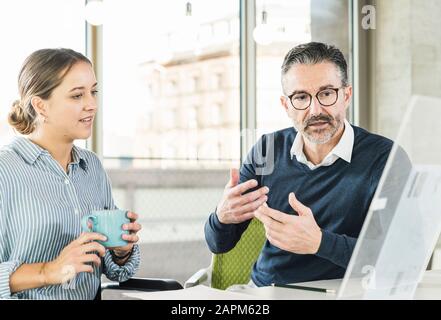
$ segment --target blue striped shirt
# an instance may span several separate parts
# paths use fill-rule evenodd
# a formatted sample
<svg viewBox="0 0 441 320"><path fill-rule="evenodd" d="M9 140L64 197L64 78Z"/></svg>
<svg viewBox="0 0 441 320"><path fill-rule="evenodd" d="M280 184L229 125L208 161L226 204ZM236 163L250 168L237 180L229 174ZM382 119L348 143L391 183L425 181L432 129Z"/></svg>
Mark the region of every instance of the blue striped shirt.
<svg viewBox="0 0 441 320"><path fill-rule="evenodd" d="M72 152L73 161L69 165L67 174L48 152L24 137L17 137L11 143L0 150L0 298L41 299L93 299L99 289L101 274L103 273L112 281L124 281L133 276L139 267L140 257L139 247L135 244L133 254L123 267L113 261L108 249L100 267L94 266L94 273L80 272L68 283L37 288L11 294L9 282L11 274L23 264L47 262L56 259L64 248L81 234L80 218L94 210L107 208L111 209L116 208L112 197L110 182L97 156L92 152L74 146Z"/></svg>

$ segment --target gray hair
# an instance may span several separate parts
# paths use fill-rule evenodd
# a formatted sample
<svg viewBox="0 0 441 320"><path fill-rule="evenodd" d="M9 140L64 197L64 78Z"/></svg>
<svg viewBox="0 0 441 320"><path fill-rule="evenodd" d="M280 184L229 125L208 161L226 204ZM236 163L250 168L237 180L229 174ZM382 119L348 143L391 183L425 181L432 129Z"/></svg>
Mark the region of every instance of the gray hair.
<svg viewBox="0 0 441 320"><path fill-rule="evenodd" d="M311 42L309 43L299 45L291 49L286 55L281 68L282 74L282 82L283 80L283 76L288 72L292 65L297 64L315 64L323 62L330 62L335 64L340 72L340 76L343 86L348 86L348 77L347 64L343 54L339 49L332 45L316 42Z"/></svg>

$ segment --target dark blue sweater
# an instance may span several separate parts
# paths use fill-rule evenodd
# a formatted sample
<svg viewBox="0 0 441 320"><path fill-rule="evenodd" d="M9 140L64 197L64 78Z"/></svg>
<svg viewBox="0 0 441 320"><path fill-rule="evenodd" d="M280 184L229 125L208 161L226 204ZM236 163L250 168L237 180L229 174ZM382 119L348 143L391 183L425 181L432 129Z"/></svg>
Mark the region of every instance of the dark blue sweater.
<svg viewBox="0 0 441 320"><path fill-rule="evenodd" d="M292 127L262 137L260 141L253 147L240 171L240 183L255 178L259 183L259 187L268 186L270 191L268 195L268 207L290 214L295 214L288 202L288 194L293 191L300 202L311 208L317 223L322 228L322 240L318 253L304 255L291 253L280 249L266 241L252 271L252 279L259 287L275 283L290 283L337 278L343 277L375 191L393 144L391 140L368 132L361 128L353 126L354 132L354 144L351 163L339 158L334 164L311 170L305 165L297 161L296 156L291 159L290 151L297 133ZM233 248L250 222L228 225L220 223L216 214L212 213L205 225L205 235L208 246L213 253L227 252ZM268 165L268 160L264 166L255 154L262 154L270 159L272 155L271 146L274 150L274 166ZM263 149L258 147L260 143L264 145Z"/></svg>

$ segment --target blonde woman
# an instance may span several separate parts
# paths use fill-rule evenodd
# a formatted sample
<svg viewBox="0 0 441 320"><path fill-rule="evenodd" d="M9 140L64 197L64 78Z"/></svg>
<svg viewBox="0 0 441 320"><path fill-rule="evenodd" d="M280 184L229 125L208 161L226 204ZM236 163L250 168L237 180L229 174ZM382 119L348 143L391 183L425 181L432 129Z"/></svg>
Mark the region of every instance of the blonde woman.
<svg viewBox="0 0 441 320"><path fill-rule="evenodd" d="M7 146L0 150L0 298L47 299L94 299L99 290L100 279L102 272L112 281L124 281L133 276L139 265L140 258L137 232L141 229L135 213L128 214L132 222L123 226L130 234L122 236L129 242L127 246L108 250L95 240L106 240L102 234L81 232L80 219L94 209L115 209L109 180L97 156L93 153L73 145L75 139L86 139L91 135L94 118L97 111L96 95L97 85L91 62L83 55L70 49L42 49L31 54L23 64L18 80L20 99L14 103L9 115L9 122L22 136L17 137Z"/></svg>

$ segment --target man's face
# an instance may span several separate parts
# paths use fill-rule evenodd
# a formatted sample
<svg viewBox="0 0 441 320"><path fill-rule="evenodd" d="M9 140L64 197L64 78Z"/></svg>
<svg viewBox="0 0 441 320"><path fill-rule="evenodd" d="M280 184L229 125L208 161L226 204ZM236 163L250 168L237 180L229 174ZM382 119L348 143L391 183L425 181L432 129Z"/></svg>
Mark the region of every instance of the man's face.
<svg viewBox="0 0 441 320"><path fill-rule="evenodd" d="M291 96L294 92L298 98L294 103L297 106L301 105L303 99L310 99L305 93L309 93L313 97L310 106L304 110L298 110L294 108L289 98L282 96L281 102L289 117L293 120L294 126L299 133L310 142L316 144L327 144L343 126L344 120L346 116L346 109L348 108L352 94L352 87L350 86L343 88L338 67L334 63L328 62L324 62L316 64L294 64L283 77L282 82L285 96ZM339 89L337 93L338 97L334 105L328 106L324 106L320 104L316 96L319 91L330 88Z"/></svg>

